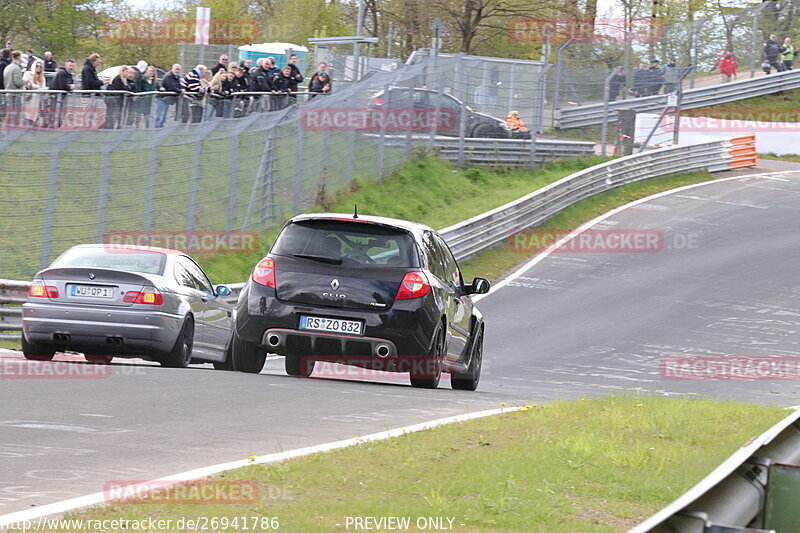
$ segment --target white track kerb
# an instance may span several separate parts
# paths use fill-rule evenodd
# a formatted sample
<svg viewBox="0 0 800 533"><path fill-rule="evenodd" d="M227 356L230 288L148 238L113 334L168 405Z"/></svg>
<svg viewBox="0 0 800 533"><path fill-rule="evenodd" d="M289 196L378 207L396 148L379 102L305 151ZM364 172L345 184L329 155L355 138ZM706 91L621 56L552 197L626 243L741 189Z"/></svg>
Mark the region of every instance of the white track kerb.
<svg viewBox="0 0 800 533"><path fill-rule="evenodd" d="M191 481L250 465L273 463L314 454L348 447L368 442L383 440L444 425L515 411L519 407L503 407L444 418L354 438L236 461L201 468L161 478L137 485L156 487L161 484ZM668 195L695 188L727 181L757 178L774 179L793 171L783 171L724 178L690 185L655 194L614 209L586 223L574 231L562 238L495 285L488 294L476 296L475 301L493 294L543 260L559 247L596 224L632 207ZM101 492L0 516L0 528L21 522L64 513L105 503L108 496L105 492ZM141 496L145 491L137 492L137 496Z"/></svg>

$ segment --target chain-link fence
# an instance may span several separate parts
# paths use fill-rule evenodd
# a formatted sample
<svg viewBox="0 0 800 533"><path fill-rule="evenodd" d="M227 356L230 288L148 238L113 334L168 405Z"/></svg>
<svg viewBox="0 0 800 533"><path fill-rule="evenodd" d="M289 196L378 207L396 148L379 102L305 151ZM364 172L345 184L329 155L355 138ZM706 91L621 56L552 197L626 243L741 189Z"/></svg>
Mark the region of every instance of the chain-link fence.
<svg viewBox="0 0 800 533"><path fill-rule="evenodd" d="M684 89L719 84L723 81L717 68L724 53L729 52L736 63L737 79L765 75L761 65L765 57L765 41L774 33L779 47L786 37L800 36L800 19L795 16L800 6L800 0L774 0L742 9L707 6L702 12L690 13L686 22L662 26L659 19L646 15L628 22L627 32L624 19L596 19L592 28L588 30L575 22L571 25L565 22L560 30L555 22L550 41L552 68L548 74L546 114L553 117L561 108L603 102L607 76L617 67L623 67L618 77L610 83L610 97L612 101L656 94L667 94L676 90L676 80L688 72L680 86ZM519 40L527 42L544 42L546 25L533 23L533 29L527 28Z"/></svg>
<svg viewBox="0 0 800 533"><path fill-rule="evenodd" d="M0 278L25 279L71 245L86 242L107 242L110 234L146 235L168 231L223 233L257 231L282 223L288 217L325 200L357 179L373 181L408 160L417 146L432 146L439 135L458 139L459 153L465 154L467 137L511 137L502 113L513 103L521 115L533 117L532 129L536 129L536 108L541 106L542 91L536 91L535 80L545 69L530 63L525 74L515 71L513 96L505 93L508 83L494 94L497 103L474 110L476 88L494 82L492 62L477 57L428 57L390 72L377 71L356 84L335 88L331 95L318 96L305 103L235 118L196 123L169 122L162 128L124 123L120 129L49 129L3 128L0 137ZM497 110L498 118L477 111Z"/></svg>

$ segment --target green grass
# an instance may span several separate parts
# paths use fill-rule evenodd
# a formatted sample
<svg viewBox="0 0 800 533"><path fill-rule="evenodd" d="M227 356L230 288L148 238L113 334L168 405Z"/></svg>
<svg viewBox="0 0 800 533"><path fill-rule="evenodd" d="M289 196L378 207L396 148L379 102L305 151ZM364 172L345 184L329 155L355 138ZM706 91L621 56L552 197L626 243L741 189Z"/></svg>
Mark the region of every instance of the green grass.
<svg viewBox="0 0 800 533"><path fill-rule="evenodd" d="M397 169L380 182L358 179L339 194L318 193L316 205L305 211L314 212L328 211L351 213L357 204L359 213L413 220L440 229L504 204L575 172L607 160L597 156L564 160L547 164L536 170L470 169L459 169L438 158L428 156L412 160ZM270 247L278 231L277 226L260 234L260 250L256 253L196 257L213 281L233 282L245 280L254 265Z"/></svg>
<svg viewBox="0 0 800 533"><path fill-rule="evenodd" d="M216 476L213 480L257 483L258 501L241 504L172 504L120 503L70 515L66 518L114 519L251 516L277 517L282 529L293 533L343 531L346 516L390 516L425 517L452 517L455 531L491 533L496 532L610 532L625 531L678 497L753 436L758 435L787 414L781 408L699 399L674 399L648 395L584 399L529 406L507 414L460 423L275 464L255 465Z"/></svg>
<svg viewBox="0 0 800 533"><path fill-rule="evenodd" d="M800 90L789 90L782 92L711 106L683 111L684 115L699 116L724 119L745 120L752 120L768 122L800 122Z"/></svg>
<svg viewBox="0 0 800 533"><path fill-rule="evenodd" d="M596 195L567 208L537 228L545 230L555 230L566 233L614 208L653 194L682 186L714 179L713 175L705 170L652 179L626 185L607 192ZM476 276L485 277L491 281L497 281L514 268L530 259L531 251L527 249L519 250L513 246L513 238L509 238L476 256L460 263L464 278L469 280Z"/></svg>
<svg viewBox="0 0 800 533"><path fill-rule="evenodd" d="M800 162L800 155L793 154L789 154L779 155L772 153L758 153L758 158L762 159L782 161L793 162Z"/></svg>
<svg viewBox="0 0 800 533"><path fill-rule="evenodd" d="M599 143L601 141L602 129L601 125L597 124L575 128L567 128L563 129L549 128L545 129L543 138L553 138L565 140L583 141L587 141ZM609 122L607 142L613 143L616 136L617 126L616 121Z"/></svg>
<svg viewBox="0 0 800 533"><path fill-rule="evenodd" d="M4 349L21 350L21 341L17 340L12 340L0 339L0 349Z"/></svg>

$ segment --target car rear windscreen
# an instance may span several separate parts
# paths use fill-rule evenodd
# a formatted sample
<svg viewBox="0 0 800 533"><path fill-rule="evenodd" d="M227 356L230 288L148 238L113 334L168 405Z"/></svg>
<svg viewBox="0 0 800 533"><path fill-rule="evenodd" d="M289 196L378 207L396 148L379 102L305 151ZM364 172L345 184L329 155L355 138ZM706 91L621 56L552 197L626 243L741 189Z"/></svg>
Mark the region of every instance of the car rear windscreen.
<svg viewBox="0 0 800 533"><path fill-rule="evenodd" d="M335 264L352 267L383 265L395 267L418 267L417 255L413 238L405 231L375 224L344 221L316 220L295 222L284 228L270 253L286 256L305 257L311 259L326 259Z"/></svg>
<svg viewBox="0 0 800 533"><path fill-rule="evenodd" d="M162 253L131 250L110 247L108 248L74 248L66 252L52 264L50 268L77 267L89 267L113 269L130 272L162 275L166 262L166 255Z"/></svg>

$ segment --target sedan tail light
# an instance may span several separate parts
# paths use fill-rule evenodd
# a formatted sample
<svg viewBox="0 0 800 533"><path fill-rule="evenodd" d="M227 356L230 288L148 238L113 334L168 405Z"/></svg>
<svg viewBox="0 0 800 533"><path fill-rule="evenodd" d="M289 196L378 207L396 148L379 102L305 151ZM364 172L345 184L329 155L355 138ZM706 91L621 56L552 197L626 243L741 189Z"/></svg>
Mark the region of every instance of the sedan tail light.
<svg viewBox="0 0 800 533"><path fill-rule="evenodd" d="M372 101L374 105L381 105L383 104L383 100L379 97L375 97Z"/></svg>
<svg viewBox="0 0 800 533"><path fill-rule="evenodd" d="M252 280L256 283L269 287L274 288L276 287L275 274L275 260L270 258L263 259L257 264L252 273Z"/></svg>
<svg viewBox="0 0 800 533"><path fill-rule="evenodd" d="M140 291L130 291L126 293L123 299L125 303L143 304L156 305L163 305L163 297L155 288L147 287Z"/></svg>
<svg viewBox="0 0 800 533"><path fill-rule="evenodd" d="M37 281L30 286L28 296L31 297L45 297L55 299L59 297L59 293L57 287L53 286L47 286L41 281Z"/></svg>
<svg viewBox="0 0 800 533"><path fill-rule="evenodd" d="M422 272L407 272L401 282L395 300L413 299L427 295L430 291L430 285L424 273Z"/></svg>

